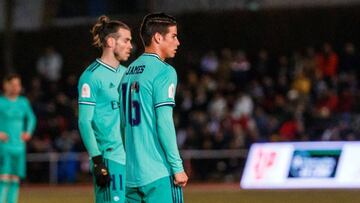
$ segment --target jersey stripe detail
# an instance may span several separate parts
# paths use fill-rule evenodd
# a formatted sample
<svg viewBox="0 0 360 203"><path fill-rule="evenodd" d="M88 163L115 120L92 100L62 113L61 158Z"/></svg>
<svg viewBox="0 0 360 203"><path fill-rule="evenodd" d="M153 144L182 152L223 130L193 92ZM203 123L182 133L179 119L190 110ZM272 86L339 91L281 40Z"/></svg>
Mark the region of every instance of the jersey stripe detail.
<svg viewBox="0 0 360 203"><path fill-rule="evenodd" d="M95 60L106 68L114 72L116 72L118 71L109 65L103 62L99 59L97 59Z"/></svg>
<svg viewBox="0 0 360 203"><path fill-rule="evenodd" d="M119 187L122 192L123 188L123 177L120 173L119 175L120 183L119 182L120 186L119 184L120 187Z"/></svg>
<svg viewBox="0 0 360 203"><path fill-rule="evenodd" d="M88 71L92 72L100 66L99 62L98 64L97 62L96 64L89 68Z"/></svg>
<svg viewBox="0 0 360 203"><path fill-rule="evenodd" d="M77 103L85 105L89 105L96 106L96 103L92 102L84 102L80 101Z"/></svg>
<svg viewBox="0 0 360 203"><path fill-rule="evenodd" d="M183 192L181 187L180 186L176 186L174 183L174 179L171 175L170 178L170 182L172 195L172 199L174 203L183 203Z"/></svg>
<svg viewBox="0 0 360 203"><path fill-rule="evenodd" d="M170 179L170 183L172 195L172 202L175 203L176 203L176 199L174 191L174 185L172 176L170 176L169 179Z"/></svg>
<svg viewBox="0 0 360 203"><path fill-rule="evenodd" d="M155 104L154 107L157 108L159 107L168 105L169 106L175 106L175 102L163 102L161 103Z"/></svg>
<svg viewBox="0 0 360 203"><path fill-rule="evenodd" d="M182 188L181 187L177 187L179 194L179 203L183 203L183 195Z"/></svg>

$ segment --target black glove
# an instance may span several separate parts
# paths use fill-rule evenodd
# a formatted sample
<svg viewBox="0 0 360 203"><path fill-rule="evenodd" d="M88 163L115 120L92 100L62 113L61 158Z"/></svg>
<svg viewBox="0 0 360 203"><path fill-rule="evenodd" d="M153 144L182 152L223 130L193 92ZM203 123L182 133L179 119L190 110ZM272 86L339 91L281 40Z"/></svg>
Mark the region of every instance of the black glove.
<svg viewBox="0 0 360 203"><path fill-rule="evenodd" d="M94 168L93 172L95 177L96 183L99 187L107 187L110 183L111 179L110 178L109 172L107 168L103 162L103 159L101 155L97 155L99 156L92 157L93 165L94 163Z"/></svg>

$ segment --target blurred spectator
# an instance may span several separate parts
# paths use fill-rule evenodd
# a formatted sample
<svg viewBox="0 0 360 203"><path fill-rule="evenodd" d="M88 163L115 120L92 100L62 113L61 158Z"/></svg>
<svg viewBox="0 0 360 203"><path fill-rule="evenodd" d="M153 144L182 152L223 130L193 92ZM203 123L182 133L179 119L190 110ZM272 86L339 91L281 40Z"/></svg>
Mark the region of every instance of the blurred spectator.
<svg viewBox="0 0 360 203"><path fill-rule="evenodd" d="M319 96L319 97L316 101L315 106L318 116L325 118L327 118L331 116L336 111L339 99L334 89L325 89Z"/></svg>
<svg viewBox="0 0 360 203"><path fill-rule="evenodd" d="M214 51L209 51L201 58L201 62L200 66L202 74L203 73L215 73L217 71L218 67L219 64L218 59Z"/></svg>
<svg viewBox="0 0 360 203"><path fill-rule="evenodd" d="M334 52L332 47L330 43L325 43L323 46L323 50L317 55L316 60L317 64L317 68L320 74L320 77L325 79L325 80L329 85L333 85L334 78L335 80L337 76L338 66L339 61L337 53Z"/></svg>
<svg viewBox="0 0 360 203"><path fill-rule="evenodd" d="M30 84L30 85L28 93L29 100L34 104L38 104L38 102L40 102L46 92L44 92L44 88L42 86L41 79L39 77L35 77L31 79Z"/></svg>
<svg viewBox="0 0 360 203"><path fill-rule="evenodd" d="M254 73L257 78L261 79L265 76L272 76L268 74L271 69L271 67L269 55L267 50L265 49L261 49L258 54L258 57L255 64L254 69Z"/></svg>
<svg viewBox="0 0 360 203"><path fill-rule="evenodd" d="M39 74L48 82L57 82L61 78L61 74L63 62L62 56L51 46L50 46L46 48L45 47L45 52L39 58L37 62L37 66L36 67Z"/></svg>
<svg viewBox="0 0 360 203"><path fill-rule="evenodd" d="M263 108L259 106L258 105L255 109L254 115L254 119L258 133L261 142L262 141L270 141L269 139L271 130L268 115L265 113Z"/></svg>
<svg viewBox="0 0 360 203"><path fill-rule="evenodd" d="M223 96L220 92L216 92L214 96L209 103L208 111L212 119L220 120L223 119L226 114L227 110L227 102Z"/></svg>
<svg viewBox="0 0 360 203"><path fill-rule="evenodd" d="M311 88L311 82L310 78L308 78L302 71L296 74L292 83L292 88L298 92L302 97L306 97L309 95Z"/></svg>
<svg viewBox="0 0 360 203"><path fill-rule="evenodd" d="M297 140L301 129L299 124L295 118L291 116L291 117L286 120L280 127L279 132L280 139L283 141L292 141Z"/></svg>
<svg viewBox="0 0 360 203"><path fill-rule="evenodd" d="M321 77L318 75L320 74L317 70L316 54L315 51L314 47L313 47L310 46L305 49L305 53L303 61L303 68L305 75L306 75L312 79Z"/></svg>
<svg viewBox="0 0 360 203"><path fill-rule="evenodd" d="M360 71L360 59L358 54L353 43L350 42L345 44L344 49L343 55L341 56L340 65L340 73L357 73L357 75Z"/></svg>
<svg viewBox="0 0 360 203"><path fill-rule="evenodd" d="M219 81L229 81L231 76L231 68L230 70L232 59L232 51L228 48L223 48L221 51L221 56L220 58L218 71L216 75L216 79Z"/></svg>
<svg viewBox="0 0 360 203"><path fill-rule="evenodd" d="M239 92L236 99L232 113L233 118L236 119L240 119L243 117L248 117L252 115L254 107L253 101L249 95L243 92Z"/></svg>
<svg viewBox="0 0 360 203"><path fill-rule="evenodd" d="M251 65L247 58L246 53L242 51L238 51L235 55L233 59L230 64L231 74L232 79L233 83L237 85L238 87L242 87L246 85L249 80L250 82L250 77Z"/></svg>
<svg viewBox="0 0 360 203"><path fill-rule="evenodd" d="M339 96L338 102L337 111L344 113L351 113L353 110L354 100L355 98L350 88L345 88L340 91Z"/></svg>
<svg viewBox="0 0 360 203"><path fill-rule="evenodd" d="M289 88L289 86L288 86L290 82L293 77L293 68L290 67L289 61L287 56L283 55L281 55L278 59L278 61L277 66L273 74L275 82L275 87L276 93L279 93L285 96Z"/></svg>

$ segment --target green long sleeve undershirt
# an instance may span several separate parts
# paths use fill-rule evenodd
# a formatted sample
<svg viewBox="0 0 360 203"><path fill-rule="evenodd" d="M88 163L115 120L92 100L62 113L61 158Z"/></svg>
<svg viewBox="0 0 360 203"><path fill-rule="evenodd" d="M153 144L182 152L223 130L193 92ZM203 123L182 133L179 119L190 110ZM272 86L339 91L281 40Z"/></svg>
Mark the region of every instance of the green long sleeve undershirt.
<svg viewBox="0 0 360 203"><path fill-rule="evenodd" d="M101 155L101 153L98 147L96 139L93 128L92 127L92 123L95 107L96 106L88 105L84 105L80 104L79 107L79 116L78 123L80 131L80 134L84 144L88 152L90 157L95 157L93 156Z"/></svg>
<svg viewBox="0 0 360 203"><path fill-rule="evenodd" d="M176 138L176 134L174 125L173 120L173 107L171 106L163 106L156 108L157 130L160 143L165 152L166 158L170 166L172 171L174 174L179 173L184 171L181 158L180 157L177 145Z"/></svg>
<svg viewBox="0 0 360 203"><path fill-rule="evenodd" d="M26 115L26 119L25 132L30 133L28 134L32 135L35 129L37 120L35 115L34 114L34 113L31 108L30 103L29 105L29 109L27 111Z"/></svg>

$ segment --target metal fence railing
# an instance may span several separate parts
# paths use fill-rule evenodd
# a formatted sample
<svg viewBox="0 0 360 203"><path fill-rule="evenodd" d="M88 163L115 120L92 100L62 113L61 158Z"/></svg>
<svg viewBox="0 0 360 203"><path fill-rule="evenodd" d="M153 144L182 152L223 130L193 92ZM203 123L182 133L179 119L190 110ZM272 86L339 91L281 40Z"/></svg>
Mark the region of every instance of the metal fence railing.
<svg viewBox="0 0 360 203"><path fill-rule="evenodd" d="M63 161L70 161L87 162L89 158L87 152L69 153L61 153L51 152L49 153L31 153L27 154L27 160L28 164L42 162L48 163L49 168L48 166L49 182L51 184L58 184L59 163ZM206 159L229 159L236 158L245 159L248 151L244 149L240 149L238 150L182 150L181 155L185 162L187 160Z"/></svg>

